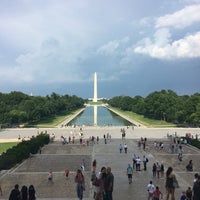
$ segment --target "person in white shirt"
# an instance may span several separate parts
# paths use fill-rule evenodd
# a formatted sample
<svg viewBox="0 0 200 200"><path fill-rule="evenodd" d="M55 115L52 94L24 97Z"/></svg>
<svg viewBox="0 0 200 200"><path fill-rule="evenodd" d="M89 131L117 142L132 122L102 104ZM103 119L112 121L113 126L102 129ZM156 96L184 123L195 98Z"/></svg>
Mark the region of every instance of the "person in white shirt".
<svg viewBox="0 0 200 200"><path fill-rule="evenodd" d="M124 145L124 150L126 154L127 152L127 147L128 149L126 142Z"/></svg>
<svg viewBox="0 0 200 200"><path fill-rule="evenodd" d="M141 160L139 156L138 156L136 160L136 171L140 171L140 166Z"/></svg>
<svg viewBox="0 0 200 200"><path fill-rule="evenodd" d="M155 189L155 186L154 186L152 181L151 180L147 186L148 196L148 200L152 199L153 200L153 193Z"/></svg>

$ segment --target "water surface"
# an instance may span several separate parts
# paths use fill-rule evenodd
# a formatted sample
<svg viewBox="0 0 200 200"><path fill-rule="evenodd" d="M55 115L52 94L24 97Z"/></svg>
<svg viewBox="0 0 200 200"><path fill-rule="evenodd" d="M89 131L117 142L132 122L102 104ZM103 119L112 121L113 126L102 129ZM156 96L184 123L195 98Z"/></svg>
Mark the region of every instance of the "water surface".
<svg viewBox="0 0 200 200"><path fill-rule="evenodd" d="M102 106L95 106L97 105L93 106L86 107L84 111L79 115L67 124L69 125L73 125L84 126L82 125L91 126L128 126L133 125L132 123L123 118L116 114L112 112L106 108Z"/></svg>

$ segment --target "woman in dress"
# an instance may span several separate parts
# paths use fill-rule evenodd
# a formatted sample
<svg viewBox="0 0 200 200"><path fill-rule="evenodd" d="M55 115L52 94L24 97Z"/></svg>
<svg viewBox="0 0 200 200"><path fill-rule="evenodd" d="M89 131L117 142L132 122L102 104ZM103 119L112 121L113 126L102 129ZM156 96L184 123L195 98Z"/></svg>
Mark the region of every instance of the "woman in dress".
<svg viewBox="0 0 200 200"><path fill-rule="evenodd" d="M173 169L172 167L168 167L166 174L166 185L167 195L166 200L169 200L169 196L171 195L171 200L175 200L174 194L175 192L174 181L178 181L176 179L176 177L173 173Z"/></svg>

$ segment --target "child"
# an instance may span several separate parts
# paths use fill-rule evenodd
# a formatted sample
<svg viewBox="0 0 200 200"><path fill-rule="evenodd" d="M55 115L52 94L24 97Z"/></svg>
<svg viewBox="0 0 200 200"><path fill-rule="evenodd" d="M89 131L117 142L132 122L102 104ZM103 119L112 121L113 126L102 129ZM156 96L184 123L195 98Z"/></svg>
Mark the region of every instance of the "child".
<svg viewBox="0 0 200 200"><path fill-rule="evenodd" d="M49 183L53 183L53 174L51 169L50 168L48 175L48 181Z"/></svg>
<svg viewBox="0 0 200 200"><path fill-rule="evenodd" d="M186 193L187 192L183 191L181 196L180 199L181 200L186 200Z"/></svg>
<svg viewBox="0 0 200 200"><path fill-rule="evenodd" d="M163 195L161 191L160 191L158 186L156 186L156 188L153 193L153 200L159 200L161 196L161 200L163 197Z"/></svg>
<svg viewBox="0 0 200 200"><path fill-rule="evenodd" d="M192 191L191 187L188 187L187 191L186 189L186 194L187 200L192 200Z"/></svg>
<svg viewBox="0 0 200 200"><path fill-rule="evenodd" d="M65 172L66 178L68 178L69 174L69 169L66 169Z"/></svg>

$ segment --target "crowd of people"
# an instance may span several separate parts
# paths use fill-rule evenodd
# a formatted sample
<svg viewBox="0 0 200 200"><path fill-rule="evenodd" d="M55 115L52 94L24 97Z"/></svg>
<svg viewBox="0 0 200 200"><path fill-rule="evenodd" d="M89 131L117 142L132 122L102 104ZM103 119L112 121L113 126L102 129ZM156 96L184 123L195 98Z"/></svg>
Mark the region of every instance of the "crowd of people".
<svg viewBox="0 0 200 200"><path fill-rule="evenodd" d="M111 167L107 167L107 168L103 166L99 172L93 171L91 178L91 181L93 186L94 192L94 196L92 197L96 200L112 200L113 198L112 196L114 184L114 176L111 171Z"/></svg>
<svg viewBox="0 0 200 200"><path fill-rule="evenodd" d="M168 167L165 173L164 163L157 161L152 165L152 176L153 180L149 181L147 185L147 189L148 195L147 199L158 200L165 196L158 185L154 186L153 182L154 178L165 178L166 200L175 200L175 190L179 187L178 180L177 180L172 167ZM100 171L96 171L97 169L97 162L95 158L92 163L92 171L91 182L93 186L94 192L94 200L113 200L112 196L114 184L114 176L111 171L111 167L102 167ZM132 158L132 163L128 163L126 170L126 174L128 178L128 183L132 185L133 179L133 171L146 171L149 160L146 155L138 155L134 154ZM18 199L23 200L28 199L26 200L36 199L35 190L32 184L30 187L22 186L21 190L19 190L19 186L17 183L12 191L11 191L9 199L10 200ZM200 174L195 174L194 184L190 186L180 194L180 200L199 200L200 196ZM81 200L83 199L83 195L86 188L85 185L85 180L84 173L86 165L83 158L80 165L80 169L78 169L74 178L76 186L77 197ZM176 143L170 143L168 147L171 153L178 153L178 160L182 162L182 145L176 141ZM128 152L128 146L125 139L126 135L125 130L121 130L122 134L122 143L119 144L119 150L120 154L124 152L126 155ZM146 154L147 138L141 138L138 143L138 147L143 150L145 150L141 152ZM75 144L75 136L71 136L67 139L61 135L61 140L62 144ZM164 142L154 142L154 149L158 151L163 151L165 147ZM111 135L108 133L103 135L102 139L102 143L107 144L111 142ZM93 137L88 138L89 144L99 144L100 140L98 136L97 137L91 136ZM186 166L186 171L193 172L193 163L191 159ZM51 169L48 174L48 182L51 183L53 182L53 174ZM80 144L83 144L84 138L82 134L78 137ZM67 179L69 175L69 169L66 169L65 172Z"/></svg>
<svg viewBox="0 0 200 200"><path fill-rule="evenodd" d="M25 185L24 184L21 188L21 191L18 184L16 184L13 189L12 189L10 194L9 196L9 200L35 200L36 198L36 194L35 189L33 185L31 185L28 187Z"/></svg>

